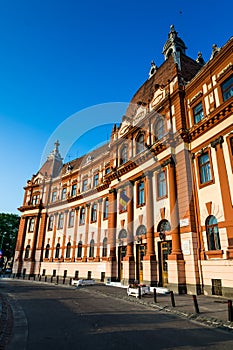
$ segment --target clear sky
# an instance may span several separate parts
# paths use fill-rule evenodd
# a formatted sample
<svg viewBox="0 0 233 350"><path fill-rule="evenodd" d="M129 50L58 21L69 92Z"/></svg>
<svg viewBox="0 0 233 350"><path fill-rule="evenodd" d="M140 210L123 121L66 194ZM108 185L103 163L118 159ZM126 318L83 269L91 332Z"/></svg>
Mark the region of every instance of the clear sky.
<svg viewBox="0 0 233 350"><path fill-rule="evenodd" d="M78 122L75 127L71 125L73 146L70 151L64 150L63 158L67 161L80 155L109 138L109 124L120 121L123 111L121 107L128 103L141 84L147 79L152 58L159 67L163 61L162 50L172 23L188 48L187 55L196 59L198 51L202 51L205 60L210 59L212 44L224 45L232 35L232 21L233 5L232 0L204 0L199 2L191 0L169 0L165 1L139 0L0 0L0 128L1 183L0 212L16 213L23 200L23 187L29 178L38 171L44 155L48 153L47 145L62 125L70 126L66 118L78 114ZM109 122L102 120L100 107L106 112L105 103L113 105L114 113L109 112ZM59 140L62 146L69 137L69 126ZM75 129L80 142L75 142ZM85 132L93 128L98 132ZM82 137L83 132L88 137Z"/></svg>

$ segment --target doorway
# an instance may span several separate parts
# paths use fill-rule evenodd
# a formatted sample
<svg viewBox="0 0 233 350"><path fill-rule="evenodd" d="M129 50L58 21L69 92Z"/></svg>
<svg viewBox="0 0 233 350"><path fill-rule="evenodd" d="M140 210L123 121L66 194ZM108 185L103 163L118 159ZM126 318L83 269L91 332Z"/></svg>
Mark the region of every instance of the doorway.
<svg viewBox="0 0 233 350"><path fill-rule="evenodd" d="M136 281L137 279L138 283L142 283L143 281L143 258L146 254L146 245L142 244L137 244L136 247Z"/></svg>
<svg viewBox="0 0 233 350"><path fill-rule="evenodd" d="M168 269L167 265L168 255L171 253L172 249L172 242L171 240L169 241L163 241L158 243L159 245L158 249L159 253L159 286L166 287L167 287L168 283Z"/></svg>
<svg viewBox="0 0 233 350"><path fill-rule="evenodd" d="M126 255L126 248L128 247L124 246L119 246L118 249L118 280L121 281L123 277L123 264L122 262L124 258Z"/></svg>

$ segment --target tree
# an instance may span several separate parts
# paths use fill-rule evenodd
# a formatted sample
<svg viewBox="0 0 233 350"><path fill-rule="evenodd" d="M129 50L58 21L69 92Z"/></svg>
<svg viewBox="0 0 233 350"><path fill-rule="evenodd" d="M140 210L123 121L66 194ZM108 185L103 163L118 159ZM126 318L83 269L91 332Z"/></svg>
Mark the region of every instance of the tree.
<svg viewBox="0 0 233 350"><path fill-rule="evenodd" d="M17 236L20 219L20 217L16 214L12 214L0 213L0 251L2 251L2 256L0 259L0 267L5 267L8 261L10 261L12 257L13 259Z"/></svg>

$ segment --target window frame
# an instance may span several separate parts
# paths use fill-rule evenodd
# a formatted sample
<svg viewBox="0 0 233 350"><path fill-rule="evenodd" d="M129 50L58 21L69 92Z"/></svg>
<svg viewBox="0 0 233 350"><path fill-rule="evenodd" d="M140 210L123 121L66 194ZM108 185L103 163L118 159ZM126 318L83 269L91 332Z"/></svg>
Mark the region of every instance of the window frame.
<svg viewBox="0 0 233 350"><path fill-rule="evenodd" d="M80 241L78 242L77 253L77 258L82 258L82 251L83 245L82 241Z"/></svg>
<svg viewBox="0 0 233 350"><path fill-rule="evenodd" d="M99 173L95 173L97 174L94 174L93 179L93 187L97 187L99 184Z"/></svg>
<svg viewBox="0 0 233 350"><path fill-rule="evenodd" d="M145 137L144 133L140 132L137 136L135 140L136 142L136 154L139 154L145 150ZM140 142L140 138L144 138L141 140Z"/></svg>
<svg viewBox="0 0 233 350"><path fill-rule="evenodd" d="M107 253L108 243L107 237L104 237L103 242L102 253L102 257L107 257Z"/></svg>
<svg viewBox="0 0 233 350"><path fill-rule="evenodd" d="M206 234L208 250L211 251L216 251L221 250L221 245L219 231L218 223L217 218L213 215L209 215L206 219L205 225L206 229ZM216 222L210 224L208 223L212 218L216 220ZM212 235L211 237L210 230L212 230ZM217 230L214 229L217 228ZM216 238L217 235L217 240Z"/></svg>
<svg viewBox="0 0 233 350"><path fill-rule="evenodd" d="M58 218L58 224L57 228L59 229L63 229L64 223L64 213L59 213Z"/></svg>
<svg viewBox="0 0 233 350"><path fill-rule="evenodd" d="M29 243L25 248L25 252L24 259L29 259L30 255L30 250L31 248Z"/></svg>
<svg viewBox="0 0 233 350"><path fill-rule="evenodd" d="M74 227L74 222L75 214L75 210L71 210L69 213L68 227Z"/></svg>
<svg viewBox="0 0 233 350"><path fill-rule="evenodd" d="M162 169L164 170L161 170L157 173L156 178L157 197L157 200L160 200L168 197L168 193L167 178L167 173L166 169ZM161 194L160 187L161 189L160 185L162 184L162 188L164 189L165 186L165 193L163 190L162 193ZM162 180L159 178L162 173L164 177Z"/></svg>
<svg viewBox="0 0 233 350"><path fill-rule="evenodd" d="M60 247L61 249L60 243L57 243L55 249L55 256L54 254L55 259L59 259L60 257Z"/></svg>
<svg viewBox="0 0 233 350"><path fill-rule="evenodd" d="M204 102L200 101L199 102L195 104L192 108L193 121L194 125L198 124L199 122L205 118L204 112L203 103ZM197 117L201 115L202 112L202 116L201 118L197 120L196 116ZM197 110L199 106L201 106L201 110L197 111L195 110Z"/></svg>
<svg viewBox="0 0 233 350"><path fill-rule="evenodd" d="M28 228L28 232L34 232L35 224L35 218L30 218Z"/></svg>
<svg viewBox="0 0 233 350"><path fill-rule="evenodd" d="M94 252L95 244L94 239L91 239L89 246L89 258L94 258Z"/></svg>
<svg viewBox="0 0 233 350"><path fill-rule="evenodd" d="M128 154L129 148L128 150L128 146L129 145L125 144L121 147L120 152L120 165L122 165L126 163L127 163L128 159L129 160Z"/></svg>
<svg viewBox="0 0 233 350"><path fill-rule="evenodd" d="M67 187L63 187L62 190L61 196L61 200L65 200L66 198L67 191Z"/></svg>
<svg viewBox="0 0 233 350"><path fill-rule="evenodd" d="M91 208L91 221L92 223L97 221L97 203L93 203L93 204Z"/></svg>
<svg viewBox="0 0 233 350"><path fill-rule="evenodd" d="M77 183L76 183L72 185L71 192L71 197L72 197L76 196L77 192Z"/></svg>
<svg viewBox="0 0 233 350"><path fill-rule="evenodd" d="M85 223L85 207L84 206L80 208L79 224L80 225L84 225Z"/></svg>
<svg viewBox="0 0 233 350"><path fill-rule="evenodd" d="M49 217L48 224L48 231L52 231L53 230L54 220L54 215L50 215Z"/></svg>
<svg viewBox="0 0 233 350"><path fill-rule="evenodd" d="M137 207L141 207L145 205L146 201L145 194L145 181L141 181L137 182L136 188L137 194L136 199L137 197ZM140 186L143 185L143 188L140 189ZM141 197L142 195L142 199Z"/></svg>
<svg viewBox="0 0 233 350"><path fill-rule="evenodd" d="M166 128L165 121L165 117L161 116L155 121L154 126L154 133L155 141L158 141L162 139L166 134ZM162 123L161 126L158 127L158 126L160 122ZM162 128L162 133L161 131Z"/></svg>
<svg viewBox="0 0 233 350"><path fill-rule="evenodd" d="M103 220L104 220L108 219L109 211L109 201L108 197L104 200L103 211Z"/></svg>
<svg viewBox="0 0 233 350"><path fill-rule="evenodd" d="M72 249L71 244L69 241L66 246L66 259L70 259L71 257L71 247Z"/></svg>
<svg viewBox="0 0 233 350"><path fill-rule="evenodd" d="M45 259L49 259L50 247L50 246L48 243L45 248L45 256L44 257Z"/></svg>
<svg viewBox="0 0 233 350"><path fill-rule="evenodd" d="M209 185L214 183L214 174L213 169L211 155L211 151L209 147L208 149L207 149L199 154L198 154L197 158L197 162L198 178L199 188L202 188ZM209 169L211 176L211 178L204 182L203 182L202 178L202 174L201 169L205 167L204 166L206 167L206 163L207 165L209 162ZM200 164L200 160L204 155L208 155L209 161L202 164Z"/></svg>
<svg viewBox="0 0 233 350"><path fill-rule="evenodd" d="M55 191L52 191L51 200L52 203L56 202L57 198L57 190L53 190Z"/></svg>
<svg viewBox="0 0 233 350"><path fill-rule="evenodd" d="M230 99L233 95L233 74L230 74L229 76L224 79L224 81L222 81L220 85L221 89L221 94L223 102L224 102ZM223 87L224 84L228 83L228 81L231 81L230 88L226 89L228 90L224 92ZM224 94L229 91L232 91L232 94L228 97L226 98L224 95Z"/></svg>
<svg viewBox="0 0 233 350"><path fill-rule="evenodd" d="M88 179L86 178L87 179L83 179L82 184L82 190L83 192L87 191L88 187Z"/></svg>
<svg viewBox="0 0 233 350"><path fill-rule="evenodd" d="M123 189L119 191L119 200L120 202L121 193L124 193L127 197L127 190L125 189ZM127 203L121 210L119 207L119 213L123 213L127 211Z"/></svg>

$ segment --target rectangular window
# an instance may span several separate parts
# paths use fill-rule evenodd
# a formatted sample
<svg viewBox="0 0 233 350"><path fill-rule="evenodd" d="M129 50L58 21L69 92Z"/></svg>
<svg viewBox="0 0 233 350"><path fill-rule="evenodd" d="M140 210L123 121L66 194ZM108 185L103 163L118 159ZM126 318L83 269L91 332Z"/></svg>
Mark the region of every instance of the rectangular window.
<svg viewBox="0 0 233 350"><path fill-rule="evenodd" d="M232 95L233 97L233 76L232 76L227 79L227 80L223 82L221 86L223 98L224 101L228 100Z"/></svg>
<svg viewBox="0 0 233 350"><path fill-rule="evenodd" d="M162 198L166 196L167 196L167 190L166 175L165 171L162 171L157 174L157 184L158 198Z"/></svg>
<svg viewBox="0 0 233 350"><path fill-rule="evenodd" d="M75 196L76 194L77 188L77 184L74 184L72 185L71 196Z"/></svg>
<svg viewBox="0 0 233 350"><path fill-rule="evenodd" d="M36 205L39 204L39 195L33 195L32 200L32 205Z"/></svg>
<svg viewBox="0 0 233 350"><path fill-rule="evenodd" d="M29 222L29 227L28 231L31 232L35 231L34 230L35 219L33 218L31 218Z"/></svg>
<svg viewBox="0 0 233 350"><path fill-rule="evenodd" d="M137 205L140 206L144 205L145 203L145 197L144 182L139 182L137 185Z"/></svg>
<svg viewBox="0 0 233 350"><path fill-rule="evenodd" d="M202 102L201 102L197 104L193 109L194 122L195 124L197 123L204 118L204 115Z"/></svg>
<svg viewBox="0 0 233 350"><path fill-rule="evenodd" d="M74 219L75 213L73 209L69 214L69 224L68 222L69 227L73 227L74 225Z"/></svg>
<svg viewBox="0 0 233 350"><path fill-rule="evenodd" d="M64 200L66 199L67 188L65 186L62 190L62 195L61 199Z"/></svg>
<svg viewBox="0 0 233 350"><path fill-rule="evenodd" d="M105 174L109 174L110 172L110 167L107 167L105 170Z"/></svg>
<svg viewBox="0 0 233 350"><path fill-rule="evenodd" d="M92 222L96 222L97 220L97 204L93 204L91 214L91 220Z"/></svg>
<svg viewBox="0 0 233 350"><path fill-rule="evenodd" d="M82 191L86 191L87 189L88 180L87 179L83 180L83 182Z"/></svg>
<svg viewBox="0 0 233 350"><path fill-rule="evenodd" d="M94 187L98 186L99 179L99 175L97 174L95 174L93 180L93 185Z"/></svg>
<svg viewBox="0 0 233 350"><path fill-rule="evenodd" d="M198 161L199 165L200 183L203 184L204 184L212 180L211 168L209 155L208 152L205 152L205 153L200 156L199 155Z"/></svg>
<svg viewBox="0 0 233 350"><path fill-rule="evenodd" d="M108 198L106 198L106 200L104 202L104 207L103 218L106 219L108 218L108 209L109 205Z"/></svg>
<svg viewBox="0 0 233 350"><path fill-rule="evenodd" d="M59 214L58 223L58 229L62 229L63 228L64 214L62 213Z"/></svg>
<svg viewBox="0 0 233 350"><path fill-rule="evenodd" d="M55 202L57 197L57 191L53 191L52 194L52 202Z"/></svg>
<svg viewBox="0 0 233 350"><path fill-rule="evenodd" d="M53 217L53 215L49 217L48 227L48 231L49 229L51 231L53 228L54 215Z"/></svg>
<svg viewBox="0 0 233 350"><path fill-rule="evenodd" d="M85 223L85 209L83 206L80 211L80 225L86 224Z"/></svg>

